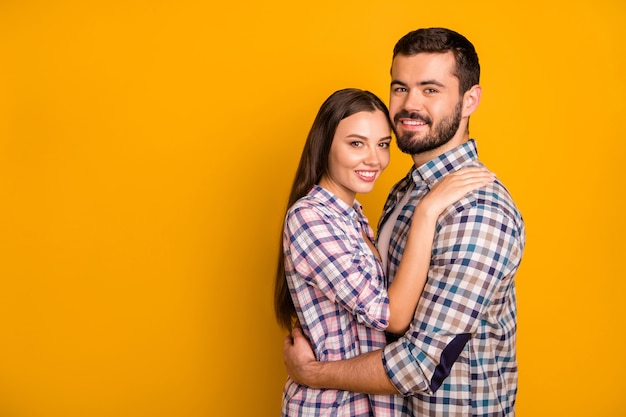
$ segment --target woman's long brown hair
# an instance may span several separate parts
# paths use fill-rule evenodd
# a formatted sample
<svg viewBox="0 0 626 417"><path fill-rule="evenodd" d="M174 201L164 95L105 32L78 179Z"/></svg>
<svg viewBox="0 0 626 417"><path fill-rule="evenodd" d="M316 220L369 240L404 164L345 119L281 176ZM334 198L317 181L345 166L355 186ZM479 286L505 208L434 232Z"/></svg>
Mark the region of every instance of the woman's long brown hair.
<svg viewBox="0 0 626 417"><path fill-rule="evenodd" d="M326 99L320 108L307 137L292 186L287 205L287 210L299 199L306 195L328 170L328 159L332 142L338 125L344 119L359 112L365 111L369 112L382 111L389 121L389 113L385 104L374 94L365 90L349 88L336 91ZM296 311L285 276L283 239L281 233L280 247L275 284L274 303L275 313L278 325L290 331L296 318Z"/></svg>

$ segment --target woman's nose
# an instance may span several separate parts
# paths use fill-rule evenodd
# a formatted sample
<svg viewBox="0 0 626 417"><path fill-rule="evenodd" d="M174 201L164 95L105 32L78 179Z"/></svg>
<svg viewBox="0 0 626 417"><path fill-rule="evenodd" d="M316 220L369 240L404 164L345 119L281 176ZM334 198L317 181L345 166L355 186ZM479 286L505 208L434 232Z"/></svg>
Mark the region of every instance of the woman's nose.
<svg viewBox="0 0 626 417"><path fill-rule="evenodd" d="M380 164L380 156L376 147L372 148L371 148L369 152L365 161L366 164L369 165L375 166Z"/></svg>

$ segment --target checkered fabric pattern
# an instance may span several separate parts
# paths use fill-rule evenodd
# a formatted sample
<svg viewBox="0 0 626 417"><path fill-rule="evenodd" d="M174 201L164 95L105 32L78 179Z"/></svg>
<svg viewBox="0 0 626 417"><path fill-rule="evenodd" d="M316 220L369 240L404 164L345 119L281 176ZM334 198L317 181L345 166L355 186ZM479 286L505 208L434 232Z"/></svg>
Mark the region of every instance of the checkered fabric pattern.
<svg viewBox="0 0 626 417"><path fill-rule="evenodd" d="M384 347L386 343L384 331L388 326L389 308L381 264L374 256L362 236L362 230L373 240L373 232L357 201L350 206L323 188L315 186L308 194L293 205L287 213L283 237L286 277L303 331L312 343L317 358L322 361L332 361L349 358ZM407 416L406 400L401 396L371 396L343 391L314 389L299 385L288 378L283 395L282 416L299 416Z"/></svg>
<svg viewBox="0 0 626 417"><path fill-rule="evenodd" d="M520 264L525 243L525 227L522 217L504 186L497 181L471 193L445 211L439 218L428 278L409 331L384 349L383 362L391 381L403 395L409 396L413 416L513 416L517 387L516 336L516 301L514 277ZM406 177L392 188L381 219L381 226L408 189L412 193L408 204L402 208L393 230L389 247L387 276L392 282L405 246L411 217L416 205L438 181L446 175L463 167L480 165L475 141L471 140L416 169L412 168Z"/></svg>

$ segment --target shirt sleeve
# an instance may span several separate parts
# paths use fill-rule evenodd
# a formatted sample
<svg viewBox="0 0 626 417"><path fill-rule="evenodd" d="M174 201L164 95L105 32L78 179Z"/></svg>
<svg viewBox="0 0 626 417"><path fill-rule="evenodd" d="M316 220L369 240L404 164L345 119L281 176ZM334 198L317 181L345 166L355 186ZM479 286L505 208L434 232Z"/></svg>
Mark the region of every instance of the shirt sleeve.
<svg viewBox="0 0 626 417"><path fill-rule="evenodd" d="M350 234L345 229L347 224L339 224L337 220L332 218L313 206L301 206L289 212L286 220L285 235L286 253L298 274L307 284L317 288L326 298L352 313L360 323L378 330L384 330L388 327L389 313L389 303L384 283L377 275L381 269L376 265L372 255L364 252L356 240L355 233Z"/></svg>
<svg viewBox="0 0 626 417"><path fill-rule="evenodd" d="M485 316L492 303L498 303L498 298L506 292L521 254L520 242L517 235L518 231L512 219L497 208L474 205L443 219L434 243L433 258L426 285L409 331L402 337L385 348L383 354L384 366L394 386L404 395L419 393L432 394L438 389Z"/></svg>

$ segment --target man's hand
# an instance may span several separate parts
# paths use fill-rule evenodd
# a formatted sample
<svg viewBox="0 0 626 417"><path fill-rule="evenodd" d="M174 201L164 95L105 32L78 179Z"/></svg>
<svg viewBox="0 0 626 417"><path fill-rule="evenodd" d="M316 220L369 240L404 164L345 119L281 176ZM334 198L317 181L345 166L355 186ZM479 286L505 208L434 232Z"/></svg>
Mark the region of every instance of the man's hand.
<svg viewBox="0 0 626 417"><path fill-rule="evenodd" d="M290 335L287 335L284 341L284 346L283 350L284 360L287 372L294 381L300 384L313 387L311 377L314 369L318 362L310 343L303 333L301 327L295 327L292 331Z"/></svg>

